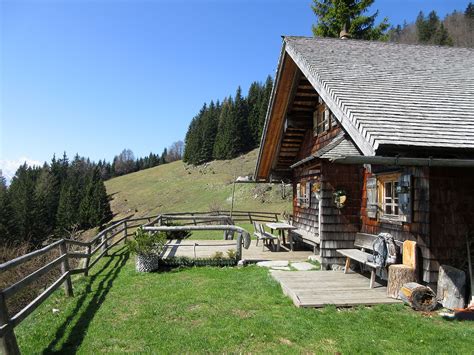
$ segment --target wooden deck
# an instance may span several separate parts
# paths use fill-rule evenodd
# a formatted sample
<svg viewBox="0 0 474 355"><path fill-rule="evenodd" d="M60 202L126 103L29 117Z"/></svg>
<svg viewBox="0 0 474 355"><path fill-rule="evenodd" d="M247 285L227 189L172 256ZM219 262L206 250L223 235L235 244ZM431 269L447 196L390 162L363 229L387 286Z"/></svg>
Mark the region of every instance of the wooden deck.
<svg viewBox="0 0 474 355"><path fill-rule="evenodd" d="M271 274L281 285L284 294L291 298L297 307L308 307L319 308L328 305L334 305L338 307L349 307L361 305L392 304L402 302L386 296L386 287L376 283L374 289L369 289L369 278L357 273L351 273L345 274L341 271L282 271L270 270Z"/></svg>
<svg viewBox="0 0 474 355"><path fill-rule="evenodd" d="M236 240L187 240L174 240L169 243L172 244L181 244L184 246L172 246L165 248L164 254L164 258L184 256L192 258L208 258L218 251L222 252L225 256L228 250L236 248ZM309 256L313 254L311 250L305 249L290 251L288 247L282 245L279 252L269 250L266 246L263 252L261 242L256 247L256 241L252 240L249 249L242 248L243 259L249 262L276 260L301 261L307 260ZM194 248L194 243L197 246Z"/></svg>

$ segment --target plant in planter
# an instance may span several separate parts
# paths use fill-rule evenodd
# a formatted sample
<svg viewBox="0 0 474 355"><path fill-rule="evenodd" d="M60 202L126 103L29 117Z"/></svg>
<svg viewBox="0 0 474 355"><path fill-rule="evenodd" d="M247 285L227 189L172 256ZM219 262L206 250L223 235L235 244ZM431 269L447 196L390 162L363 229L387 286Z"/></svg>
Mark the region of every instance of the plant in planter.
<svg viewBox="0 0 474 355"><path fill-rule="evenodd" d="M166 242L166 234L162 232L157 232L153 233L144 231L143 228L138 228L133 239L127 242L127 246L131 252L136 254L136 270L139 272L150 272L158 269L160 256Z"/></svg>

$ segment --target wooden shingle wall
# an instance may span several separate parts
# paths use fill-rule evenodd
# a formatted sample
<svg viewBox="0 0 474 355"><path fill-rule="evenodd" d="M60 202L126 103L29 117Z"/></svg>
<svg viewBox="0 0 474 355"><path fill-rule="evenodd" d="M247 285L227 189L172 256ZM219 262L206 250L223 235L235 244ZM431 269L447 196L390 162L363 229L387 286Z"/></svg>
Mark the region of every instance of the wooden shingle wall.
<svg viewBox="0 0 474 355"><path fill-rule="evenodd" d="M367 217L366 208L367 199L366 190L366 179L373 175L366 171L364 175L364 182L362 196L362 207L361 211L362 221L362 232L372 234L376 234L384 232L389 233L396 239L401 241L408 240L416 241L421 253L421 259L419 262L423 265L419 270L419 276L421 280L427 283L431 283L436 282L437 274L430 265L432 265L430 250L430 215L429 197L430 191L429 168L415 167L408 167L398 170L404 173L412 175L412 184L413 214L411 223L391 223L381 221Z"/></svg>
<svg viewBox="0 0 474 355"><path fill-rule="evenodd" d="M363 174L363 166L335 164L323 161L322 166L322 205L321 232L320 237L321 241L320 250L322 261L322 266L326 268L333 264L344 264L344 258L336 252L336 249L348 248L352 248L356 233L360 231L360 216ZM341 209L335 208L333 193L341 188L347 193L347 200L345 206Z"/></svg>
<svg viewBox="0 0 474 355"><path fill-rule="evenodd" d="M431 271L437 279L437 272L440 264L447 264L459 268L465 268L467 255L466 246L466 235L469 231L474 232L474 169L464 168L447 168L433 167L430 171L430 216L431 224L430 228L431 238L430 252L425 267L429 267Z"/></svg>

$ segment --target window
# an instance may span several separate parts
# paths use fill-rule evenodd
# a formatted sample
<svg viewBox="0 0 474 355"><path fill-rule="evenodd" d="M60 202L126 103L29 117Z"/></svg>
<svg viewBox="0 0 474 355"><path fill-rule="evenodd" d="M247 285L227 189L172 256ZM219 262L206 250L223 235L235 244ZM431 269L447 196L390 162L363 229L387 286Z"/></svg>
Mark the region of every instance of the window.
<svg viewBox="0 0 474 355"><path fill-rule="evenodd" d="M366 213L368 218L377 219L388 222L411 222L412 214L412 199L411 195L412 177L410 174L396 173L385 173L367 178L366 185L366 194L367 198Z"/></svg>
<svg viewBox="0 0 474 355"><path fill-rule="evenodd" d="M326 132L330 129L331 117L332 114L323 101L319 97L319 102L316 109L313 113L313 132L315 136L322 133Z"/></svg>
<svg viewBox="0 0 474 355"><path fill-rule="evenodd" d="M390 174L384 174L377 176L378 204L378 208L380 215L380 219L398 220L402 220L399 205L399 191L398 187L401 174L399 173L394 173Z"/></svg>
<svg viewBox="0 0 474 355"><path fill-rule="evenodd" d="M301 207L306 208L310 206L311 185L310 181L305 183L298 183L296 187L297 199L297 206Z"/></svg>
<svg viewBox="0 0 474 355"><path fill-rule="evenodd" d="M398 192L397 194L398 181L390 181L384 182L384 186L383 188L384 192L384 196L382 202L383 215L392 215L397 216L399 215L398 200Z"/></svg>

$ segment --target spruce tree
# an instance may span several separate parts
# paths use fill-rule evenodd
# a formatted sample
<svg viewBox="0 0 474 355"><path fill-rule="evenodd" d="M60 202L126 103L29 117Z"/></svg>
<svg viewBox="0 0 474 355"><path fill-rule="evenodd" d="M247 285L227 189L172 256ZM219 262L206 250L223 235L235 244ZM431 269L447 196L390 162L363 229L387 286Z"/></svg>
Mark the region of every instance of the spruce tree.
<svg viewBox="0 0 474 355"><path fill-rule="evenodd" d="M42 225L42 230L45 235L50 235L53 231L55 227L57 210L59 199L59 185L56 176L51 171L48 165L45 164L41 170L35 186L35 196L37 201L38 211L38 218Z"/></svg>
<svg viewBox="0 0 474 355"><path fill-rule="evenodd" d="M39 171L38 169L30 168L25 164L19 167L10 185L8 194L10 198L10 203L12 214L12 218L15 228L14 232L16 241L20 242L25 241L30 243L35 246L40 246L45 236L41 229L42 226L38 217L39 212L35 192L35 184Z"/></svg>
<svg viewBox="0 0 474 355"><path fill-rule="evenodd" d="M74 195L73 186L66 180L63 184L61 188L60 196L56 218L56 234L61 235L66 231L70 230L74 226L77 221L77 210L74 209Z"/></svg>
<svg viewBox="0 0 474 355"><path fill-rule="evenodd" d="M313 26L313 32L314 36L339 38L341 31L346 31L353 39L378 40L383 40L387 39L386 31L390 28L386 17L379 25L375 25L375 21L378 15L378 11L368 16L364 15L375 0L313 0L312 10L317 17L317 24Z"/></svg>
<svg viewBox="0 0 474 355"><path fill-rule="evenodd" d="M213 159L213 151L217 133L218 126L219 112L216 106L212 100L207 110L203 114L200 121L199 129L200 139L199 137L200 145L198 160L194 163L197 164L209 161Z"/></svg>
<svg viewBox="0 0 474 355"><path fill-rule="evenodd" d="M0 169L0 240L3 241L2 244L6 244L6 241L11 241L14 234L14 229L12 223L12 214L6 181L2 174L2 172Z"/></svg>
<svg viewBox="0 0 474 355"><path fill-rule="evenodd" d="M218 129L214 146L214 152L213 154L215 159L227 159L231 157L232 151L232 137L233 131L231 125L232 125L233 103L231 96L223 102L219 118Z"/></svg>

